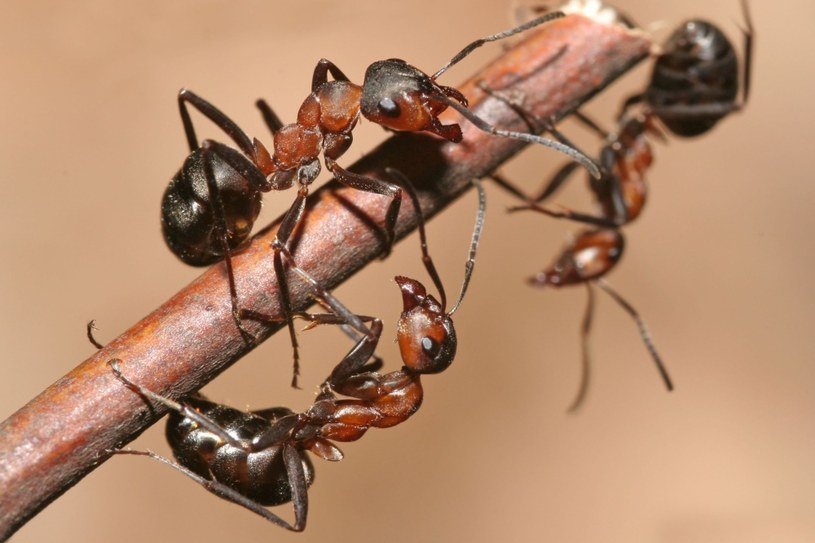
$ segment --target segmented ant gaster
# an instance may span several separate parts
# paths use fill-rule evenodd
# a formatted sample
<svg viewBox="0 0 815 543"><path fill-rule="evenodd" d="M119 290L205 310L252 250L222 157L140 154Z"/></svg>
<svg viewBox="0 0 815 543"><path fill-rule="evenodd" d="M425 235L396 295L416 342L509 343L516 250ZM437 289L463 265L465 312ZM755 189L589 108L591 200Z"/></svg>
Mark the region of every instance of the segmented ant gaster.
<svg viewBox="0 0 815 543"><path fill-rule="evenodd" d="M722 30L712 23L704 20L695 19L684 22L678 27L663 46L655 62L650 82L643 93L631 96L623 104L623 115L633 104L644 102L648 114L654 114L674 134L681 137L692 137L706 133L722 119L731 113L743 108L749 96L754 35L754 31L747 0L740 0L746 27L742 31L744 35L742 77L739 82L739 64L735 49ZM741 100L737 99L741 89Z"/></svg>

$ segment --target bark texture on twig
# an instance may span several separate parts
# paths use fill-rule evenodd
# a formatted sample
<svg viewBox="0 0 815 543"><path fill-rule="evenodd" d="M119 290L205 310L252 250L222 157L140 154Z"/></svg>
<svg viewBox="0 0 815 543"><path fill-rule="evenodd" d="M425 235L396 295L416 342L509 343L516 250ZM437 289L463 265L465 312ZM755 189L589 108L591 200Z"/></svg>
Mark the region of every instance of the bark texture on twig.
<svg viewBox="0 0 815 543"><path fill-rule="evenodd" d="M140 397L125 390L105 362L117 357L129 378L158 393L175 398L197 390L249 350L232 320L224 264L216 265L106 347L66 375L0 425L0 539L6 539L26 521L108 457L107 451L130 441L160 416L163 410L149 411ZM519 92L527 108L539 117L557 119L567 115L648 54L650 43L644 36L593 22L580 16L570 16L543 26L460 87L479 116L502 128L525 131L525 125L504 102L484 96L475 83L481 79L494 90ZM432 217L469 188L471 179L483 177L524 147L519 141L487 135L451 112L444 122L461 122L465 141L455 145L424 134L396 134L349 169L355 172L384 179L386 166L398 169L416 183L425 215ZM345 188L331 182L309 198L305 223L296 237L294 254L299 264L330 290L383 253L382 230L386 198ZM278 221L254 237L248 248L233 258L241 306L274 316L281 316L270 247ZM295 309L304 309L312 303L311 291L292 275L291 294ZM415 215L408 198L404 200L396 230L400 239L415 227ZM278 329L247 320L249 330L263 340Z"/></svg>

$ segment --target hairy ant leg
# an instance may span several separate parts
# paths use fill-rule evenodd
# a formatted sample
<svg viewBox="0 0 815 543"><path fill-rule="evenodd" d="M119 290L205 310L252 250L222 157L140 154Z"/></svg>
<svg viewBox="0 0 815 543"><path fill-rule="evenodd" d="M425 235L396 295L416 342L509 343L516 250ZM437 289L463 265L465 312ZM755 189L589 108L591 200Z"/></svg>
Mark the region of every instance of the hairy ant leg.
<svg viewBox="0 0 815 543"><path fill-rule="evenodd" d="M298 418L293 412L285 408L276 408L246 413L207 401L200 396L194 396L181 403L159 395L129 380L123 375L117 359L108 362L115 376L126 386L146 399L150 405L157 403L171 410L166 433L179 464L153 452L124 449L111 452L118 454L144 455L160 461L181 472L215 495L239 505L288 530L301 532L305 527L308 508L307 490L314 478L314 469L305 452L306 444L293 442L286 437ZM264 507L282 504L293 501L295 516L293 525ZM275 435L271 443L257 444L259 436Z"/></svg>
<svg viewBox="0 0 815 543"><path fill-rule="evenodd" d="M561 210L554 210L540 204L551 196L575 173L577 163L569 162L556 172L536 196L530 196L499 173L493 173L487 176L500 187L523 200L526 204L510 207L508 211L532 210L554 218L566 219L609 228L617 227L635 218L644 203L645 187L642 174L651 161L650 146L641 135L647 130L653 130L646 120L631 119L622 127L620 134L610 134L589 117L578 111L574 115L582 123L605 138L607 142L600 154L599 165L601 174L599 178L589 178L589 185L603 211L601 216L580 213L561 206ZM517 101L482 84L481 89L504 102L516 112L533 131L543 130L552 133L558 141L577 149L575 145L555 127L553 120L547 120L534 116Z"/></svg>
<svg viewBox="0 0 815 543"><path fill-rule="evenodd" d="M87 323L86 328L86 334L89 341L92 345L98 349L103 349L104 345L97 341L94 335L94 331L99 329L96 326L94 318Z"/></svg>
<svg viewBox="0 0 815 543"><path fill-rule="evenodd" d="M191 154L168 186L162 201L162 228L167 245L185 263L196 266L205 266L222 259L225 261L233 318L245 341L254 343L255 339L243 326L232 264L232 252L246 242L260 210L261 192L271 189L264 173L270 166L269 152L256 140L252 141L231 119L208 102L187 89L183 89L178 96L179 109ZM229 136L241 150L239 151L212 140L204 140L199 146L187 104L195 108Z"/></svg>

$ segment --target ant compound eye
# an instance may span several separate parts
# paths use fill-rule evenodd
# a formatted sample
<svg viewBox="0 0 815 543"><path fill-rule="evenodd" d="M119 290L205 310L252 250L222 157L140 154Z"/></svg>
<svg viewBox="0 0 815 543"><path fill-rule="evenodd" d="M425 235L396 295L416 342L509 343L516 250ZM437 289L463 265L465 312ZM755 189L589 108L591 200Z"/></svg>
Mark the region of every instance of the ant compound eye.
<svg viewBox="0 0 815 543"><path fill-rule="evenodd" d="M394 118L398 118L401 114L401 109L397 103L393 99L389 97L385 97L380 100L378 104L378 108L380 112L389 117Z"/></svg>
<svg viewBox="0 0 815 543"><path fill-rule="evenodd" d="M427 337L422 338L421 343L422 350L429 356L434 357L437 355L440 349L441 345L435 341L431 338L426 336Z"/></svg>

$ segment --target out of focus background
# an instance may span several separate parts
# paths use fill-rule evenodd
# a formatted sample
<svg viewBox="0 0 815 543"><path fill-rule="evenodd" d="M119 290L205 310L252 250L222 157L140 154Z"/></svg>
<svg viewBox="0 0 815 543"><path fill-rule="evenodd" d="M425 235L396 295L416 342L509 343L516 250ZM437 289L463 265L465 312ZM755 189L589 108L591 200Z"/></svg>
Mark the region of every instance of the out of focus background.
<svg viewBox="0 0 815 543"><path fill-rule="evenodd" d="M37 516L12 539L19 542L172 541L349 541L792 542L815 541L815 288L810 278L815 205L810 138L813 123L812 2L752 0L757 37L752 98L747 108L702 138L659 145L650 177L651 196L643 216L626 230L627 254L609 280L643 314L677 385L675 393L666 393L631 319L599 291L592 347L595 362L590 396L578 415L565 414L579 381L579 330L586 290L533 290L523 280L548 263L578 226L532 214L505 214L513 199L491 186L486 229L469 295L456 318L461 350L446 373L426 379L426 404L408 423L343 446L347 458L337 465L316 460L317 479L309 494L310 513L305 534L292 535L237 507L218 500L167 467L143 458L114 457ZM288 122L308 92L314 63L326 56L357 82L373 60L400 56L431 73L470 40L513 25L508 2L327 2L222 1L137 2L6 0L0 8L0 343L6 353L0 366L0 418L6 417L93 352L83 333L86 320L96 318L103 343L116 337L201 272L180 263L165 247L159 228L159 202L167 182L188 154L174 96L187 86L217 104L251 134L269 140L253 101L264 96ZM289 339L276 336L205 388L210 397L240 408L310 405L315 385L348 347L347 339L331 328L302 334L304 390L291 390ZM385 318L387 332L380 351L395 368L399 355L391 340L400 307L394 274L424 277L416 239L408 238L387 261L373 264L336 292L352 309ZM741 11L737 0L665 2L620 0L620 6L662 41L685 18L702 16L720 25L740 47ZM430 246L450 291L458 289L476 203L470 195L430 224ZM563 162L555 153L533 148L503 170L532 191ZM607 127L622 98L643 87L650 69L646 62L587 107ZM362 123L342 164L349 165L387 135L372 123ZM444 84L456 85L501 48L494 43L446 74ZM583 210L591 204L579 177L557 200ZM169 454L159 423L132 445ZM270 221L289 205L294 193L268 194L263 215ZM600 149L597 140L575 125L563 125L586 149ZM199 134L223 137L200 122Z"/></svg>

